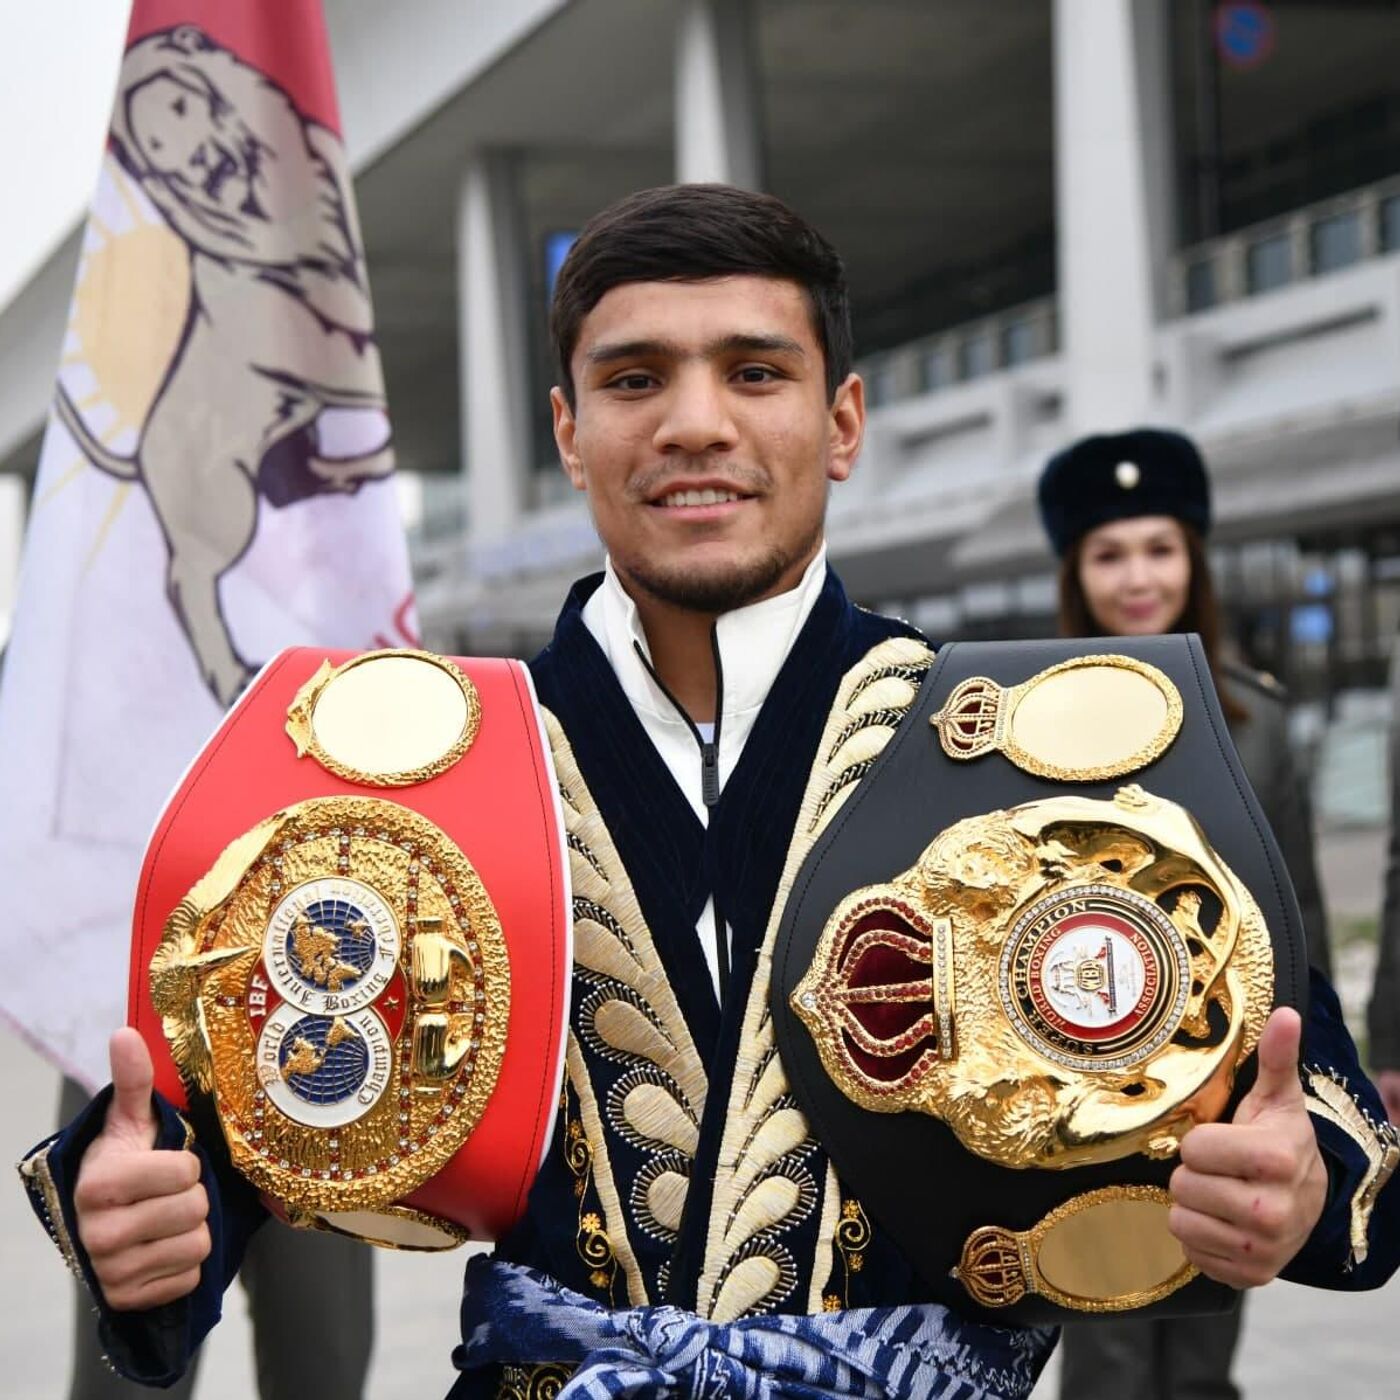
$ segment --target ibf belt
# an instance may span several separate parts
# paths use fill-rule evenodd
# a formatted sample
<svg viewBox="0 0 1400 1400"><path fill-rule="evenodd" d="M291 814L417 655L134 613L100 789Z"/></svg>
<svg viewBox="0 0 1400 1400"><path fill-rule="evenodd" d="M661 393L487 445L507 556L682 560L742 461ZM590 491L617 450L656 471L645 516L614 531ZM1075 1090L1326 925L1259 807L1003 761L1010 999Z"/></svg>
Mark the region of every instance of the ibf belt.
<svg viewBox="0 0 1400 1400"><path fill-rule="evenodd" d="M137 894L130 1011L157 1059L157 1087L218 1127L232 1164L292 1220L411 1249L498 1238L518 1219L546 1142L559 1088L570 957L567 874L552 768L528 674L519 663L393 651L346 657L298 648L270 662L214 735L167 806L149 847Z"/></svg>
<svg viewBox="0 0 1400 1400"><path fill-rule="evenodd" d="M785 908L776 946L773 1006L778 1044L794 1090L849 1188L904 1247L935 1296L990 1319L1036 1322L1130 1310L1207 1311L1227 1303L1230 1291L1196 1274L1167 1230L1168 1182L1183 1136L1195 1124L1225 1117L1253 1074L1252 1054L1271 1008L1301 1003L1307 980L1300 918L1283 863L1229 738L1198 639L1181 636L1099 642L948 645L939 652L912 712L806 858Z"/></svg>

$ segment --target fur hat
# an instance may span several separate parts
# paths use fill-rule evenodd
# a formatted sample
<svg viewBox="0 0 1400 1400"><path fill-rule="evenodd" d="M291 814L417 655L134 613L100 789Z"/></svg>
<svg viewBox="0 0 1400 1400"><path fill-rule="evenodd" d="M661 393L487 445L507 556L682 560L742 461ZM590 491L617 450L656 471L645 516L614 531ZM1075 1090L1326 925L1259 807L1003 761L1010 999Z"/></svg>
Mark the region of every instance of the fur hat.
<svg viewBox="0 0 1400 1400"><path fill-rule="evenodd" d="M1143 428L1123 433L1083 437L1051 458L1044 469L1037 490L1043 526L1057 554L1062 556L1088 531L1111 521L1146 515L1168 515L1191 525L1204 536L1211 524L1210 491L1204 463L1194 443L1184 435L1163 429Z"/></svg>

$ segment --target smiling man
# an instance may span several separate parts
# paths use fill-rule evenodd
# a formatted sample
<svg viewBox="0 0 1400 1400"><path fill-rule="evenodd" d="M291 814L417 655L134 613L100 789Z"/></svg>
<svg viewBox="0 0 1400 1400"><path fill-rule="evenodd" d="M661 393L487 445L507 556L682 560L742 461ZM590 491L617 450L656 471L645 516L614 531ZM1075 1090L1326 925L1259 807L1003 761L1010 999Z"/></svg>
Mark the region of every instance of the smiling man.
<svg viewBox="0 0 1400 1400"><path fill-rule="evenodd" d="M609 557L605 572L577 584L532 671L542 701L560 722L554 750L575 848L599 891L578 900L573 1029L556 1132L518 1229L468 1268L454 1396L623 1395L1027 1396L1055 1340L1053 1329L985 1326L945 1307L843 1185L788 1090L767 1017L771 918L810 775L823 760L822 735L865 686L897 708L929 663L929 649L905 624L854 608L824 559L826 494L854 468L866 419L861 381L853 372L844 269L830 244L778 200L723 187L688 186L641 192L597 216L580 235L559 276L552 323L561 376L552 396L557 447L572 484L585 493ZM123 1368L157 1381L178 1370L211 1323L257 1208L175 1137L161 1171L152 1170L150 1069L132 1032L114 1041L115 1097L105 1125L71 1129L50 1155L78 1175L76 1210L65 1209L86 1249L108 1347ZM1320 1153L1298 1077L1298 1018L1280 1012L1264 1037L1259 1080L1232 1124L1208 1124L1190 1137L1172 1227L1204 1273L1242 1287L1280 1273L1333 1287L1374 1285L1395 1266L1393 1189L1375 1213L1369 1261L1351 1209L1369 1165L1362 1142ZM1315 1000L1312 1053L1354 1085L1360 1115L1376 1105L1326 993Z"/></svg>

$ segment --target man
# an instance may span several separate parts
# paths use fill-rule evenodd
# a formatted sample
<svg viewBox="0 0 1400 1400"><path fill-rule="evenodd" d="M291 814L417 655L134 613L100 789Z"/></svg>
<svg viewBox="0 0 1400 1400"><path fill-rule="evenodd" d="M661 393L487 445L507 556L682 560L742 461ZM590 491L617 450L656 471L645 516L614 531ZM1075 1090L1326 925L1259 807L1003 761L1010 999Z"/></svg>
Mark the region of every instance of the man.
<svg viewBox="0 0 1400 1400"><path fill-rule="evenodd" d="M1389 759L1391 804L1389 848L1379 935L1380 951L1368 1013L1370 1062L1391 1123L1400 1126L1400 639L1393 644L1390 678L1391 713Z"/></svg>
<svg viewBox="0 0 1400 1400"><path fill-rule="evenodd" d="M1054 1342L1054 1330L981 1327L932 1302L895 1243L844 1190L787 1089L782 1063L764 1040L770 917L809 775L823 759L822 733L851 700L850 676L911 694L930 653L906 626L853 608L824 560L823 525L827 486L851 473L865 428L863 385L853 373L844 269L826 240L778 201L721 186L647 190L602 213L584 229L559 276L552 320L561 381L552 394L556 441L569 479L585 493L610 559L606 573L575 586L551 644L531 666L540 697L562 727L554 746L562 793L601 889L600 906L579 913L572 1039L558 1125L522 1222L494 1255L469 1265L454 1397L543 1393L577 1369L571 1394L766 1394L1026 1396ZM246 1187L216 1175L201 1144L188 1151L178 1118L150 1093L149 1057L134 1031L113 1038L113 1097L46 1149L58 1196L76 1178L61 1215L100 1303L103 1332L118 1363L157 1381L174 1374L218 1313L220 1292L260 1211ZM1264 1283L1278 1273L1342 1288L1379 1283L1395 1266L1392 1190L1367 1263L1347 1274L1353 1211L1368 1164L1363 1144L1328 1136L1320 1153L1297 1074L1299 1019L1287 1010L1274 1016L1261 1042L1259 1080L1232 1123L1204 1125L1189 1136L1175 1180L1173 1226L1193 1263L1236 1287ZM1309 1033L1369 1106L1373 1101L1323 991Z"/></svg>

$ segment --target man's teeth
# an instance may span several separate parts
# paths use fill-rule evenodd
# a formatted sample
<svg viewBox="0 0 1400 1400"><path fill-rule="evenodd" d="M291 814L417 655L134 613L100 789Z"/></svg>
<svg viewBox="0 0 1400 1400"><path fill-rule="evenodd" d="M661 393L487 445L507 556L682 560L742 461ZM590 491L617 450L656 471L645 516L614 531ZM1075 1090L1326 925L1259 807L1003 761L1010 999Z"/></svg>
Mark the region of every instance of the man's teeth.
<svg viewBox="0 0 1400 1400"><path fill-rule="evenodd" d="M662 498L661 503L665 507L686 506L707 506L741 500L739 493L710 489L696 490L692 489L672 493Z"/></svg>

